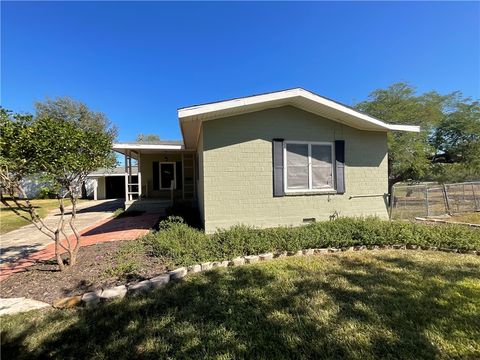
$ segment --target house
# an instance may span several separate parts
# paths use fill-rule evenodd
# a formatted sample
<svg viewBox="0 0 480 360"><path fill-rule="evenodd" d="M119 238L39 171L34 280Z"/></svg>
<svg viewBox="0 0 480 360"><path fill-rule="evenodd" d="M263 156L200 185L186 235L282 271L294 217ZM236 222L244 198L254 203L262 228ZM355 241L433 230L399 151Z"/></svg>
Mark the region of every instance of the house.
<svg viewBox="0 0 480 360"><path fill-rule="evenodd" d="M419 132L419 126L389 124L357 111L349 107L300 88L287 90L198 105L178 109L178 117L184 142L132 143L115 143L114 150L125 155L124 181L127 208L148 208L165 206L176 199L190 201L198 207L205 229L208 233L240 223L261 227L284 225L297 225L307 222L329 219L332 215L349 216L373 215L387 219L387 193L388 189L387 158L387 131ZM131 166L136 164L139 168L135 179Z"/></svg>

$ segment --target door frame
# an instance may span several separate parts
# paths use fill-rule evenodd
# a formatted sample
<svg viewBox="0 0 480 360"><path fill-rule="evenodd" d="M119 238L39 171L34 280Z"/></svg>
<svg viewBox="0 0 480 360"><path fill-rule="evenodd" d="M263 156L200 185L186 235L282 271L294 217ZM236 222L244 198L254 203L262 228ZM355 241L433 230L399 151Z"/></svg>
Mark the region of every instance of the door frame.
<svg viewBox="0 0 480 360"><path fill-rule="evenodd" d="M162 165L165 164L171 164L173 165L174 177L173 179L174 185L173 189L176 189L176 185L177 181L176 176L176 162L159 162L159 190L170 190L170 186L166 188L162 187L162 180L161 176L162 172Z"/></svg>

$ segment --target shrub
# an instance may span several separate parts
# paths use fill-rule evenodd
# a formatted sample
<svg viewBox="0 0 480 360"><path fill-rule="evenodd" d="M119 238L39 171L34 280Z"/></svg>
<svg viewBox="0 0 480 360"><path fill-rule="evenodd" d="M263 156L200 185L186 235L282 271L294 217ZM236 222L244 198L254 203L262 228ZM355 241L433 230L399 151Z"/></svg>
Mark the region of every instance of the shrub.
<svg viewBox="0 0 480 360"><path fill-rule="evenodd" d="M219 230L212 235L207 235L200 231L190 227L179 217L175 216L160 222L159 231L150 233L143 238L143 242L150 250L153 256L161 257L167 264L182 265L188 265L208 261L229 259L239 256L275 251L295 251L307 248L336 247L345 247L363 245L387 245L402 244L456 248L467 250L480 249L480 231L458 225L429 225L396 221L390 222L381 220L377 218L339 218L333 221L319 222L297 227L282 227L266 229L260 229L243 225L238 225L228 229Z"/></svg>

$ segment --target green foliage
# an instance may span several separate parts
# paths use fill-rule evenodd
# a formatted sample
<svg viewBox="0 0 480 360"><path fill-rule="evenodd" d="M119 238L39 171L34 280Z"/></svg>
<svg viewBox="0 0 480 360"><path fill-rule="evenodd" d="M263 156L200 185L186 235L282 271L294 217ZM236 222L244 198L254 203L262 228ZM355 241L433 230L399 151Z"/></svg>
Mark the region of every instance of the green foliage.
<svg viewBox="0 0 480 360"><path fill-rule="evenodd" d="M157 142L161 140L158 134L145 134L141 133L137 135L136 141L141 142Z"/></svg>
<svg viewBox="0 0 480 360"><path fill-rule="evenodd" d="M295 251L307 248L339 247L405 244L423 246L430 246L466 249L480 249L480 231L457 225L437 225L433 226L416 223L383 221L376 218L339 218L333 221L320 222L298 227L283 227L267 229L259 229L241 225L235 226L227 230L220 230L210 236L188 226L177 218L171 218L160 223L160 231L150 233L143 238L144 244L150 249L152 254L171 264L178 265L189 265L206 261L231 259L238 256L248 255L274 251Z"/></svg>
<svg viewBox="0 0 480 360"><path fill-rule="evenodd" d="M112 167L116 162L112 150L112 143L116 135L116 130L103 114L89 110L86 105L68 98L60 98L42 103L36 103L36 116L13 114L1 108L0 116L0 130L2 135L0 142L0 164L10 178L17 181L29 175L41 175L55 183L57 192L62 188L69 191L73 185L78 189L87 174L101 167Z"/></svg>
<svg viewBox="0 0 480 360"><path fill-rule="evenodd" d="M419 181L423 180L458 181L477 179L480 172L480 103L467 98L463 98L461 93L457 92L445 95L433 92L417 95L414 87L404 83L396 83L385 89L379 89L372 92L367 100L358 104L356 108L370 115L391 123L420 125L421 133L394 132L388 133L389 163L389 175L390 185L400 181Z"/></svg>
<svg viewBox="0 0 480 360"><path fill-rule="evenodd" d="M127 242L120 247L116 253L114 258L114 262L113 266L105 270L104 275L108 277L126 278L138 276L139 272L141 268L141 264L135 255L144 252L145 248L143 243L138 241L130 241L132 242Z"/></svg>

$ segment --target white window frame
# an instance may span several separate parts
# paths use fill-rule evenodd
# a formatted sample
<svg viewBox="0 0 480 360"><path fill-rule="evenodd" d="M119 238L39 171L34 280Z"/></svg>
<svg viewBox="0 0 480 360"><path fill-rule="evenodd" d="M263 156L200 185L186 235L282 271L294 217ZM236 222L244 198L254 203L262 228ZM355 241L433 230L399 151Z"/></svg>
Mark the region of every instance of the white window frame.
<svg viewBox="0 0 480 360"><path fill-rule="evenodd" d="M284 192L288 194L289 193L314 193L329 192L336 191L334 186L332 187L320 189L313 189L312 172L312 166L311 149L312 145L326 145L330 146L331 150L331 156L332 162L331 166L332 172L332 180L333 184L336 184L335 173L335 163L334 142L322 142L300 141L295 141L283 141L283 151L284 183ZM308 145L308 189L288 189L287 176L287 145L289 144Z"/></svg>
<svg viewBox="0 0 480 360"><path fill-rule="evenodd" d="M162 170L161 168L163 164L173 164L174 174L174 180L173 178L174 185L173 189L176 189L176 185L177 181L176 176L176 163L174 162L159 162L159 189L162 190L170 190L170 186L165 188L166 187L162 187L162 177L161 179Z"/></svg>

